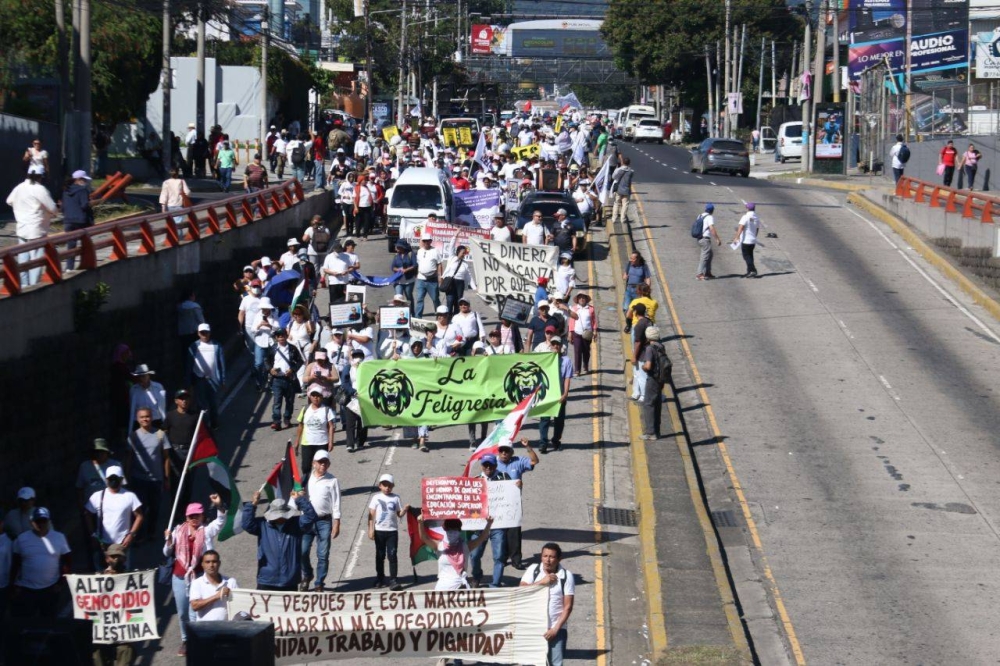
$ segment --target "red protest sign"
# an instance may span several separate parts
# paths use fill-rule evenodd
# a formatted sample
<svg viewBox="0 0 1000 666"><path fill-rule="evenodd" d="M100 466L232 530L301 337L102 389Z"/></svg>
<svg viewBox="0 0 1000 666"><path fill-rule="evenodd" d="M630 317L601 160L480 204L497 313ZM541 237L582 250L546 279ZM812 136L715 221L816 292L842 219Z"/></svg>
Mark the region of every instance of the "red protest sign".
<svg viewBox="0 0 1000 666"><path fill-rule="evenodd" d="M488 517L488 495L486 479L465 477L434 477L422 479L422 513L428 520L484 518Z"/></svg>

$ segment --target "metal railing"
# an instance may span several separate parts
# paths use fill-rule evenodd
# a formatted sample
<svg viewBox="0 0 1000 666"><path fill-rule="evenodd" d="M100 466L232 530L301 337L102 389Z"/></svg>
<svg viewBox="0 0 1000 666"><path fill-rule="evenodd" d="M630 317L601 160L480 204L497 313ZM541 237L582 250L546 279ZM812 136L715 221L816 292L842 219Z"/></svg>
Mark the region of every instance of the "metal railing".
<svg viewBox="0 0 1000 666"><path fill-rule="evenodd" d="M0 248L0 297L10 297L22 293L21 273L33 269L43 269L39 285L60 283L65 279L64 260L74 259L78 270L87 270L105 264L180 246L261 220L300 203L306 198L303 189L298 180L292 180L262 190L172 211L129 217L102 223L83 229L51 235L21 244ZM22 261L21 257L42 250L41 256Z"/></svg>
<svg viewBox="0 0 1000 666"><path fill-rule="evenodd" d="M902 176L896 184L895 195L912 200L916 203L926 203L932 208L943 208L950 213L961 213L963 218L975 219L983 223L993 224L993 213L1000 215L1000 198L979 192L958 189L909 177Z"/></svg>

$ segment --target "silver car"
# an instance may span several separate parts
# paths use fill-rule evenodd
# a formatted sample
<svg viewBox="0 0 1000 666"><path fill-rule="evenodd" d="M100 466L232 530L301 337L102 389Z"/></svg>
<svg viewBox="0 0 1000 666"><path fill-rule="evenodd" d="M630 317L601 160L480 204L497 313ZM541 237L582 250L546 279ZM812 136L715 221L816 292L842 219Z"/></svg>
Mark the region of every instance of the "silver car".
<svg viewBox="0 0 1000 666"><path fill-rule="evenodd" d="M689 166L691 172L699 172L703 174L713 171L723 171L748 177L750 172L750 161L748 148L741 142L733 139L715 138L707 138L696 148L691 150Z"/></svg>

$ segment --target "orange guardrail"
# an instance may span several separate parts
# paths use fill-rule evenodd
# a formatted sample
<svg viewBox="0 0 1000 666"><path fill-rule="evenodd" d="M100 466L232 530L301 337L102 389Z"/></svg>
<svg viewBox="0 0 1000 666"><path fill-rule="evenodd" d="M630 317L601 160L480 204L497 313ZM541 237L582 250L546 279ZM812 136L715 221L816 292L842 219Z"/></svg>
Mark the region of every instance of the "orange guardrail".
<svg viewBox="0 0 1000 666"><path fill-rule="evenodd" d="M296 179L261 190L172 211L129 217L102 223L80 230L55 234L21 244L0 248L0 296L15 296L22 292L21 273L34 268L42 268L41 284L60 283L64 278L64 260L75 257L79 270L92 269L103 263L127 259L131 256L150 254L253 223L296 205L305 199L303 188ZM21 261L21 256L42 249L41 257ZM99 259L98 253L110 249L107 258ZM129 243L139 241L138 250L130 250Z"/></svg>
<svg viewBox="0 0 1000 666"><path fill-rule="evenodd" d="M994 212L1000 215L1000 199L985 193L959 189L904 176L897 181L895 194L900 197L912 200L916 203L924 203L933 208L944 208L946 212L961 213L963 218L975 219L983 223L992 224Z"/></svg>

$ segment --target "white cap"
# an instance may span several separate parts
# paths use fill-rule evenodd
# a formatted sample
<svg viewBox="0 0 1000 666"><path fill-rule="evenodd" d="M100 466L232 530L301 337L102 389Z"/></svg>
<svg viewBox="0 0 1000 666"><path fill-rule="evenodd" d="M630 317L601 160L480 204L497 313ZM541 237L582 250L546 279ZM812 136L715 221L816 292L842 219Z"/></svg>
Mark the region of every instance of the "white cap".
<svg viewBox="0 0 1000 666"><path fill-rule="evenodd" d="M558 300L560 301L565 300L565 295L561 292L556 292L551 295L552 300Z"/></svg>
<svg viewBox="0 0 1000 666"><path fill-rule="evenodd" d="M121 467L116 465L112 465L107 468L105 472L105 477L116 476L120 478L124 478L124 474Z"/></svg>
<svg viewBox="0 0 1000 666"><path fill-rule="evenodd" d="M75 180L78 179L84 179L88 181L93 180L88 175L86 171L82 170L78 170L73 172L71 177Z"/></svg>
<svg viewBox="0 0 1000 666"><path fill-rule="evenodd" d="M211 332L211 328L209 324L205 323L201 323L197 328L198 333L205 331L203 332Z"/></svg>
<svg viewBox="0 0 1000 666"><path fill-rule="evenodd" d="M483 342L477 340L477 341L474 342L472 346L472 350L474 351L478 349L485 349L485 346Z"/></svg>
<svg viewBox="0 0 1000 666"><path fill-rule="evenodd" d="M329 453L325 450L321 449L314 454L313 459L314 463L316 461L325 460L329 461L330 459Z"/></svg>
<svg viewBox="0 0 1000 666"><path fill-rule="evenodd" d="M447 305L441 305L436 308L436 313L439 314L450 314L450 310Z"/></svg>
<svg viewBox="0 0 1000 666"><path fill-rule="evenodd" d="M266 267L270 266L272 262L270 258L266 256L263 256L261 260L261 265L262 267Z"/></svg>
<svg viewBox="0 0 1000 666"><path fill-rule="evenodd" d="M537 306L538 308L545 307L549 307L550 305L549 301L544 299L540 301L539 302Z"/></svg>
<svg viewBox="0 0 1000 666"><path fill-rule="evenodd" d="M269 297L262 297L259 302L259 309L269 309L273 310L274 308L272 303Z"/></svg>
<svg viewBox="0 0 1000 666"><path fill-rule="evenodd" d="M28 500L36 498L35 491L30 487L22 487L17 494L17 498L20 500Z"/></svg>
<svg viewBox="0 0 1000 666"><path fill-rule="evenodd" d="M300 244L298 240L294 238L289 238L287 242L287 246L297 246Z"/></svg>
<svg viewBox="0 0 1000 666"><path fill-rule="evenodd" d="M380 484L384 482L388 483L395 486L394 478L392 474L385 473L379 477L378 482Z"/></svg>

